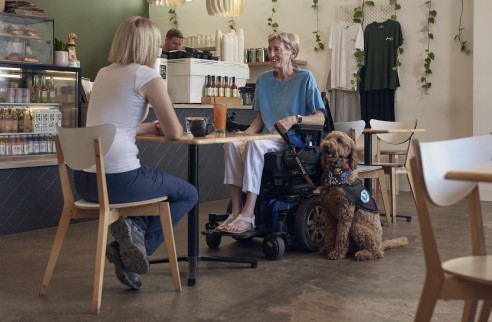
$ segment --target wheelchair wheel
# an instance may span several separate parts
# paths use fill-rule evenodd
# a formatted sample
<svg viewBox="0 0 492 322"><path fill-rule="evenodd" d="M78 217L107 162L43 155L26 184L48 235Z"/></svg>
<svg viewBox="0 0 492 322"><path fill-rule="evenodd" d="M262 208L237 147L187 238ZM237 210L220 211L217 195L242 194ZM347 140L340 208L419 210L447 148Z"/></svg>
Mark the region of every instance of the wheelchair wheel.
<svg viewBox="0 0 492 322"><path fill-rule="evenodd" d="M299 247L307 252L314 252L320 249L324 242L324 229L325 219L321 205L321 201L320 196L314 195L302 201L297 208L295 214L295 222L294 227L295 235L297 239Z"/></svg>
<svg viewBox="0 0 492 322"><path fill-rule="evenodd" d="M285 241L279 236L269 235L264 238L262 245L262 249L267 259L274 260L281 258L284 255L285 251Z"/></svg>
<svg viewBox="0 0 492 322"><path fill-rule="evenodd" d="M212 249L215 249L219 248L221 241L221 235L217 234L209 234L211 235L206 235L206 242L208 247Z"/></svg>

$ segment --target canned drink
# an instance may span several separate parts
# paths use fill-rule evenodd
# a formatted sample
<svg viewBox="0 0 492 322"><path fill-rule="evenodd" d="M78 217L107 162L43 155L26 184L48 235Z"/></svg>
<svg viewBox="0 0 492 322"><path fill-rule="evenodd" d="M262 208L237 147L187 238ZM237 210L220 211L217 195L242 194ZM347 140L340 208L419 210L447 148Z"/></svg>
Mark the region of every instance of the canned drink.
<svg viewBox="0 0 492 322"><path fill-rule="evenodd" d="M248 50L248 62L256 62L256 50L253 48L249 49Z"/></svg>
<svg viewBox="0 0 492 322"><path fill-rule="evenodd" d="M256 62L263 62L265 61L264 50L263 48L257 48L256 51Z"/></svg>
<svg viewBox="0 0 492 322"><path fill-rule="evenodd" d="M15 103L22 103L23 99L22 100L23 93L23 89L21 88L15 88L15 98L14 96Z"/></svg>
<svg viewBox="0 0 492 322"><path fill-rule="evenodd" d="M31 95L30 90L29 88L25 88L23 89L22 98L22 102L25 103L30 103L30 99Z"/></svg>

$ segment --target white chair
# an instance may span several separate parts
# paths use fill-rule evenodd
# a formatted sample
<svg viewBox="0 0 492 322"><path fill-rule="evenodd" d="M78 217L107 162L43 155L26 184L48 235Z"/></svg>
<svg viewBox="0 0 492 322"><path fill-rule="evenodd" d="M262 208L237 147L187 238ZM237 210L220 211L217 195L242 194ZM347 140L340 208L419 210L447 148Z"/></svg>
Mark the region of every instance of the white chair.
<svg viewBox="0 0 492 322"><path fill-rule="evenodd" d="M386 180L385 176L384 171L381 166L377 166L358 164L357 167L357 171L359 178L378 179L379 187L380 187L387 224L390 225L391 223L391 217L389 202L387 192ZM361 135L365 127L365 120L357 120L359 121L344 122L334 123L334 129L347 134L356 142Z"/></svg>
<svg viewBox="0 0 492 322"><path fill-rule="evenodd" d="M154 199L120 204L109 204L104 165L104 157L113 141L116 130L114 126L110 124L83 128L66 128L56 127L57 133L55 137L60 178L64 202L63 211L58 226L41 287L40 294L45 296L71 220L78 218L96 217L99 221L97 238L96 259L93 288L93 310L99 314L101 304L105 257L105 253L109 226L121 217L130 216L160 216L162 227L164 233L174 287L176 291L181 291L181 286L172 225L171 221L169 204L166 196ZM99 203L94 203L83 200L75 201L70 183L67 166L75 171L88 168L95 164L96 166Z"/></svg>
<svg viewBox="0 0 492 322"><path fill-rule="evenodd" d="M390 196L392 210L393 222L396 222L396 196L398 193L398 175L405 175L409 182L411 191L413 195L412 181L408 174L407 167L409 159L412 138L415 132L405 132L401 133L394 133L376 134L376 151L374 165L380 165L389 177ZM371 128L380 130L403 129L415 129L418 123L417 119L402 122L384 121L372 119L370 121ZM395 146L395 149L386 150L381 148L383 142ZM388 162L385 163L381 162L381 156L385 154L389 156ZM405 158L405 162L400 162L400 157Z"/></svg>
<svg viewBox="0 0 492 322"><path fill-rule="evenodd" d="M438 299L464 299L465 303L463 312L462 321L474 321L478 300L484 300L479 321L487 321L489 316L492 302L492 256L487 256L478 186L477 182L449 180L444 179L445 174L450 170L470 167L474 164L491 161L492 153L492 135L478 136L444 141L430 142L420 142L414 140L414 154L410 159L411 174L413 182L426 268L426 277L414 322L430 321ZM454 256L454 258L441 262L438 245L431 219L431 212L439 209L436 207L451 207L460 201L468 199L469 213L462 214L470 219L471 253L458 258L457 254L446 254L446 257Z"/></svg>

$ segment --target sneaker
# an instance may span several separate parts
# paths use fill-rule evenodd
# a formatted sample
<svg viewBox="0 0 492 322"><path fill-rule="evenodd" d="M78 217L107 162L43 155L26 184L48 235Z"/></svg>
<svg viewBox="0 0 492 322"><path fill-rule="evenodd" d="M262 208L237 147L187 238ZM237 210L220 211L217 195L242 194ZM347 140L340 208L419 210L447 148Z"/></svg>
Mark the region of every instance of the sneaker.
<svg viewBox="0 0 492 322"><path fill-rule="evenodd" d="M109 261L109 262L114 264L115 268L115 272L118 280L123 284L133 289L137 290L141 288L142 284L141 279L140 281L139 275L133 272L127 271L122 262L119 253L119 245L115 240L107 245L106 252L106 257Z"/></svg>
<svg viewBox="0 0 492 322"><path fill-rule="evenodd" d="M115 222L111 225L111 232L115 239L119 245L119 252L122 263L127 270L139 274L145 274L149 269L149 262L147 256L144 242L145 238L144 233L138 226L134 224L132 220L127 218L123 218Z"/></svg>

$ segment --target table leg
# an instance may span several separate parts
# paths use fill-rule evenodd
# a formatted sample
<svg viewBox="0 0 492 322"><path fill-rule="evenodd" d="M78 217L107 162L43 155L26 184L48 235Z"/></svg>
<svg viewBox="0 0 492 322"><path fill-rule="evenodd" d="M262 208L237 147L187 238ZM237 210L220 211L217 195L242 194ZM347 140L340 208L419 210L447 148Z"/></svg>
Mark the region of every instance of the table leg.
<svg viewBox="0 0 492 322"><path fill-rule="evenodd" d="M368 133L364 133L364 164L367 165L372 165L372 134ZM369 193L372 194L372 179L364 179L364 184Z"/></svg>

